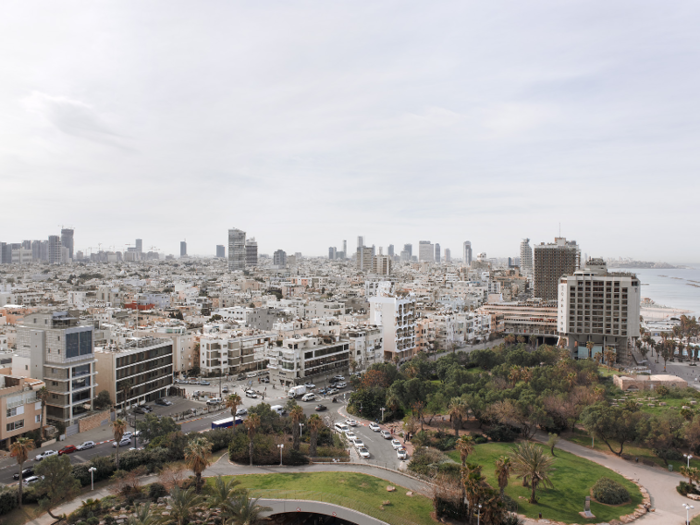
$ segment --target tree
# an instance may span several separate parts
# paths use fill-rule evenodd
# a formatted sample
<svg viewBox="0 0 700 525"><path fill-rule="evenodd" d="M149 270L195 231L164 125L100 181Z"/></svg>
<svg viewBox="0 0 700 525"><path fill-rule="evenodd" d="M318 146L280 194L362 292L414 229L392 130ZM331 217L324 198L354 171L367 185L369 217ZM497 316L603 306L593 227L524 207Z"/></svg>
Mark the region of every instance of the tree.
<svg viewBox="0 0 700 525"><path fill-rule="evenodd" d="M690 485L694 486L696 482L700 479L700 470L694 466L689 468L685 466L681 466L679 471L681 475L688 478Z"/></svg>
<svg viewBox="0 0 700 525"><path fill-rule="evenodd" d="M423 401L415 401L417 402L413 403L412 408L413 412L420 421L421 427L421 431L423 431L424 430L423 411L425 404Z"/></svg>
<svg viewBox="0 0 700 525"><path fill-rule="evenodd" d="M143 420L138 420L136 423L136 428L140 433L140 439L147 441L152 441L158 437L167 435L173 432L179 431L179 427L172 418L168 417L159 418L158 416L151 414L146 414Z"/></svg>
<svg viewBox="0 0 700 525"><path fill-rule="evenodd" d="M119 470L119 451L120 447L119 444L127 428L127 424L125 420L118 418L112 423L114 440L117 444L116 451L116 466Z"/></svg>
<svg viewBox="0 0 700 525"><path fill-rule="evenodd" d="M531 346L535 349L537 345L538 339L538 337L534 334L529 337L529 342Z"/></svg>
<svg viewBox="0 0 700 525"><path fill-rule="evenodd" d="M308 424L310 433L310 437L309 456L315 457L317 453L317 449L318 433L325 425L323 421L318 414L314 414L309 417Z"/></svg>
<svg viewBox="0 0 700 525"><path fill-rule="evenodd" d="M126 415L127 406L127 402L130 396L133 387L133 383L129 380L123 380L122 383L122 387L121 391L123 392L124 399L122 403L122 413Z"/></svg>
<svg viewBox="0 0 700 525"><path fill-rule="evenodd" d="M465 435L460 438L457 442L455 448L459 451L461 463L464 468L469 454L473 453L475 445L473 438Z"/></svg>
<svg viewBox="0 0 700 525"><path fill-rule="evenodd" d="M545 455L541 447L529 442L524 442L516 447L511 455L512 467L513 472L518 478L522 478L524 483L530 486L532 491L529 503L533 504L537 504L536 492L539 485L553 489L553 484L549 476L552 470L554 458Z"/></svg>
<svg viewBox="0 0 700 525"><path fill-rule="evenodd" d="M195 487L195 492L200 493L202 480L201 475L209 464L208 456L211 452L212 445L209 441L202 437L196 437L188 443L185 449L185 461L189 469L191 469L195 475L196 480Z"/></svg>
<svg viewBox="0 0 700 525"><path fill-rule="evenodd" d="M558 434L554 433L549 433L549 438L547 444L550 448L550 451L553 457L556 457L554 451L554 450L560 439Z"/></svg>
<svg viewBox="0 0 700 525"><path fill-rule="evenodd" d="M500 491L501 498L504 499L504 491L508 484L512 465L510 457L506 456L502 456L495 462L495 471Z"/></svg>
<svg viewBox="0 0 700 525"><path fill-rule="evenodd" d="M74 477L70 460L66 454L62 456L51 456L41 461L35 468L35 475L39 476L40 480L36 485L36 491L40 496L39 504L54 519L60 521L65 517L53 515L51 511L64 502L69 501L79 494L80 490L80 482Z"/></svg>
<svg viewBox="0 0 700 525"><path fill-rule="evenodd" d="M610 347L608 347L605 352L605 358L609 367L612 367L616 359L616 353L614 349Z"/></svg>
<svg viewBox="0 0 700 525"><path fill-rule="evenodd" d="M257 430L260 426L260 418L257 414L253 413L248 416L249 417L245 420L244 425L248 433L249 443L250 466L253 466L253 456L254 440Z"/></svg>
<svg viewBox="0 0 700 525"><path fill-rule="evenodd" d="M236 393L232 393L227 396L225 402L225 407L230 409L232 417L235 419L238 407L242 404L242 400L240 396Z"/></svg>
<svg viewBox="0 0 700 525"><path fill-rule="evenodd" d="M603 403L598 403L586 408L581 415L581 421L591 435L603 441L615 455L621 456L625 443L633 441L638 437L637 426L640 419L640 413L626 408L616 407L610 407ZM613 441L619 443L619 451L613 450L612 445Z"/></svg>
<svg viewBox="0 0 700 525"><path fill-rule="evenodd" d="M29 452L35 448L34 440L24 437L20 437L10 446L10 453L11 457L14 457L18 465L19 471L18 498L18 503L19 507L22 507L22 498L23 478L22 476L23 464L28 460Z"/></svg>
<svg viewBox="0 0 700 525"><path fill-rule="evenodd" d="M296 404L289 412L292 424L293 449L298 451L300 444L300 424L304 417L304 413L302 407Z"/></svg>
<svg viewBox="0 0 700 525"><path fill-rule="evenodd" d="M226 478L219 475L214 477L212 483L206 486L207 500L207 504L211 509L224 508L230 501L243 493L243 489L239 488L240 482L232 477Z"/></svg>
<svg viewBox="0 0 700 525"><path fill-rule="evenodd" d="M229 510L232 517L230 523L233 525L257 525L263 522L263 518L260 514L273 510L269 507L265 507L258 504L259 498L251 498L246 490L243 495L232 501Z"/></svg>
<svg viewBox="0 0 700 525"><path fill-rule="evenodd" d="M593 341L589 341L587 342L586 343L586 347L588 351L588 358L590 359L592 356L592 351L594 347L594 345Z"/></svg>
<svg viewBox="0 0 700 525"><path fill-rule="evenodd" d="M46 414L46 404L49 398L50 394L46 387L42 387L37 391L36 396L41 402L42 415L41 426L41 436L42 442L45 438Z"/></svg>
<svg viewBox="0 0 700 525"><path fill-rule="evenodd" d="M136 505L133 516L129 517L126 523L128 525L156 525L157 521L157 517L156 516L151 509L151 503L149 502L142 505Z"/></svg>
<svg viewBox="0 0 700 525"><path fill-rule="evenodd" d="M112 405L112 403L109 392L106 390L102 390L97 396L94 401L94 406L96 410L101 410L108 407Z"/></svg>
<svg viewBox="0 0 700 525"><path fill-rule="evenodd" d="M657 354L660 354L664 362L664 373L666 370L666 366L668 359L672 358L675 352L675 342L671 339L665 339L657 349Z"/></svg>
<svg viewBox="0 0 700 525"><path fill-rule="evenodd" d="M455 432L455 436L459 438L459 430L462 426L463 419L466 417L468 409L464 401L460 398L453 398L450 402L448 409L448 413L450 417L450 421Z"/></svg>
<svg viewBox="0 0 700 525"><path fill-rule="evenodd" d="M163 515L160 521L163 525L187 525L197 509L202 505L203 501L202 497L197 494L192 488L185 489L175 486L170 494L171 498L169 503L170 507L169 511L169 515Z"/></svg>

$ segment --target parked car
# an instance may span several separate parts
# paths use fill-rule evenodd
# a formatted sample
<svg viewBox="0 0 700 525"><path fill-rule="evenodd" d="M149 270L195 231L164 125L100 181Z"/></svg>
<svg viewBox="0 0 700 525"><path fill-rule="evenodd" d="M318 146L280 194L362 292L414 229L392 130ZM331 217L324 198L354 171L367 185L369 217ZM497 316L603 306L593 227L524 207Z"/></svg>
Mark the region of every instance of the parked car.
<svg viewBox="0 0 700 525"><path fill-rule="evenodd" d="M311 401L315 401L316 397L314 393L308 393L303 396L302 396L301 400L307 402Z"/></svg>
<svg viewBox="0 0 700 525"><path fill-rule="evenodd" d="M222 393L229 393L229 388L226 386L225 385L222 389Z"/></svg>
<svg viewBox="0 0 700 525"><path fill-rule="evenodd" d="M316 385L310 382L308 382L304 384L306 385L307 389L313 389L317 386Z"/></svg>
<svg viewBox="0 0 700 525"><path fill-rule="evenodd" d="M370 454L367 448L365 447L360 447L358 450L358 452L361 458L365 459L369 459L370 458Z"/></svg>
<svg viewBox="0 0 700 525"><path fill-rule="evenodd" d="M210 386L211 383L207 381L202 380L197 384L204 386Z"/></svg>
<svg viewBox="0 0 700 525"><path fill-rule="evenodd" d="M242 373L236 377L237 382L238 381L241 381L246 379L246 375Z"/></svg>
<svg viewBox="0 0 700 525"><path fill-rule="evenodd" d="M221 404L222 400L220 399L222 398L216 397L208 400L207 400L206 404L210 406L213 406Z"/></svg>
<svg viewBox="0 0 700 525"><path fill-rule="evenodd" d="M122 434L122 439L128 438L129 440L134 434L130 431L126 431L128 432L124 432L123 436Z"/></svg>
<svg viewBox="0 0 700 525"><path fill-rule="evenodd" d="M316 412L317 411L323 411L327 410L327 407L324 405L320 404L315 407Z"/></svg>
<svg viewBox="0 0 700 525"><path fill-rule="evenodd" d="M69 454L77 451L78 450L76 446L74 445L67 445L58 451L58 455L60 456L65 454Z"/></svg>
<svg viewBox="0 0 700 525"><path fill-rule="evenodd" d="M392 447L396 450L397 450L403 447L402 443L397 439L393 439L391 442Z"/></svg>
<svg viewBox="0 0 700 525"><path fill-rule="evenodd" d="M257 396L256 392L251 390L247 390L245 393L245 396L251 398L257 398Z"/></svg>
<svg viewBox="0 0 700 525"><path fill-rule="evenodd" d="M85 450L90 449L95 447L95 442L93 441L86 441L79 445L78 445L77 449L80 450Z"/></svg>
<svg viewBox="0 0 700 525"><path fill-rule="evenodd" d="M38 454L35 458L35 461L40 461L48 457L54 456L58 456L58 452L54 450L47 450L42 453Z"/></svg>
<svg viewBox="0 0 700 525"><path fill-rule="evenodd" d="M379 425L377 423L373 422L369 424L369 429L375 432L379 432L381 430Z"/></svg>
<svg viewBox="0 0 700 525"><path fill-rule="evenodd" d="M33 467L29 467L22 470L22 478L25 479L34 475L34 469ZM19 473L14 473L13 476L14 479L17 480L21 477Z"/></svg>
<svg viewBox="0 0 700 525"><path fill-rule="evenodd" d="M348 425L354 427L358 425L357 421L353 419L346 419L345 422Z"/></svg>
<svg viewBox="0 0 700 525"><path fill-rule="evenodd" d="M365 446L363 442L360 438L355 438L351 440L351 441L356 448L358 449Z"/></svg>
<svg viewBox="0 0 700 525"><path fill-rule="evenodd" d="M262 382L260 383L270 383L270 381L269 377L265 376L266 377L262 377L260 381Z"/></svg>
<svg viewBox="0 0 700 525"><path fill-rule="evenodd" d="M397 455L398 459L402 460L406 460L408 456L405 448L401 448L397 450Z"/></svg>
<svg viewBox="0 0 700 525"><path fill-rule="evenodd" d="M380 435L385 439L392 439L392 435L389 431L385 430L381 430Z"/></svg>
<svg viewBox="0 0 700 525"><path fill-rule="evenodd" d="M129 438L122 438L121 441L117 442L113 442L113 448L121 447L126 446L131 444L131 439Z"/></svg>
<svg viewBox="0 0 700 525"><path fill-rule="evenodd" d="M171 401L164 398L160 398L156 400L155 403L162 406L171 406L173 403Z"/></svg>
<svg viewBox="0 0 700 525"><path fill-rule="evenodd" d="M332 378L336 380L337 381L344 381L345 379L345 377L341 375L337 375Z"/></svg>
<svg viewBox="0 0 700 525"><path fill-rule="evenodd" d="M240 408L238 408L236 412L236 416L244 416L248 414L248 412L246 408L242 407Z"/></svg>
<svg viewBox="0 0 700 525"><path fill-rule="evenodd" d="M39 481L44 478L43 477L35 476L30 476L23 481L24 485L30 485Z"/></svg>
<svg viewBox="0 0 700 525"><path fill-rule="evenodd" d="M347 384L344 382L338 382L337 384L336 382L335 388L341 390L339 389L343 389L347 387Z"/></svg>
<svg viewBox="0 0 700 525"><path fill-rule="evenodd" d="M339 391L335 390L337 389L331 388L326 391L326 395L328 395L328 396L336 394Z"/></svg>
<svg viewBox="0 0 700 525"><path fill-rule="evenodd" d="M348 439L351 440L355 439L357 437L354 431L348 430L345 434Z"/></svg>

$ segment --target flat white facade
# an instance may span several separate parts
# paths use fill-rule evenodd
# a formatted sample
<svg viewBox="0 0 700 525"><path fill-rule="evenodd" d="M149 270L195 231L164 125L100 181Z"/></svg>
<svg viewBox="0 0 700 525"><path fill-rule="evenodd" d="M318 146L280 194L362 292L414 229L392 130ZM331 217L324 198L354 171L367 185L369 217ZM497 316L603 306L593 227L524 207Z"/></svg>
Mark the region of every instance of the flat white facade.
<svg viewBox="0 0 700 525"><path fill-rule="evenodd" d="M369 323L382 327L384 347L384 361L390 361L397 357L402 360L413 355L416 351L415 330L415 318L416 302L413 296L406 297L369 297L370 307Z"/></svg>

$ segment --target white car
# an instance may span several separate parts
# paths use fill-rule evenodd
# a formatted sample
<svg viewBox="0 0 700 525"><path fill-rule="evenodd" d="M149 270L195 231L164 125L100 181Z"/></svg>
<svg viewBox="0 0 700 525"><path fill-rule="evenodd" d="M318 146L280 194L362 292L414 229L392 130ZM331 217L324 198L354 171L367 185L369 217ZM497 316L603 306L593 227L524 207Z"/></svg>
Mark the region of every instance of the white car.
<svg viewBox="0 0 700 525"><path fill-rule="evenodd" d="M30 476L23 481L24 485L30 485L39 481L44 478L43 477L35 476Z"/></svg>
<svg viewBox="0 0 700 525"><path fill-rule="evenodd" d="M244 416L248 414L248 412L246 408L238 408L236 412L236 416Z"/></svg>
<svg viewBox="0 0 700 525"><path fill-rule="evenodd" d="M357 437L355 433L352 431L347 431L345 434L348 439L351 440L355 439Z"/></svg>
<svg viewBox="0 0 700 525"><path fill-rule="evenodd" d="M354 427L358 424L356 420L352 419L346 419L345 422L346 425Z"/></svg>
<svg viewBox="0 0 700 525"><path fill-rule="evenodd" d="M132 439L123 437L120 442L113 442L113 448L121 447L126 446L131 444L131 440Z"/></svg>
<svg viewBox="0 0 700 525"><path fill-rule="evenodd" d="M365 459L369 459L370 458L370 454L367 448L366 447L362 447L358 449L358 452L361 458Z"/></svg>
<svg viewBox="0 0 700 525"><path fill-rule="evenodd" d="M128 432L124 432L123 436L122 434L122 439L130 439L134 435L131 431L126 431Z"/></svg>
<svg viewBox="0 0 700 525"><path fill-rule="evenodd" d="M369 429L375 432L379 432L380 430L380 426L377 424L373 422L369 424Z"/></svg>
<svg viewBox="0 0 700 525"><path fill-rule="evenodd" d="M344 382L338 382L340 383L336 383L335 388L339 390L343 389L347 387L347 384Z"/></svg>
<svg viewBox="0 0 700 525"><path fill-rule="evenodd" d="M95 447L95 442L93 441L87 441L75 447L80 451L90 449Z"/></svg>
<svg viewBox="0 0 700 525"><path fill-rule="evenodd" d="M310 389L314 389L316 387L315 384L308 382L310 383L305 383L306 388L310 390Z"/></svg>
<svg viewBox="0 0 700 525"><path fill-rule="evenodd" d="M391 442L392 447L396 450L397 450L403 447L402 443L397 439L393 439Z"/></svg>
<svg viewBox="0 0 700 525"><path fill-rule="evenodd" d="M391 439L392 437L392 433L386 430L382 430L380 433L381 436L385 439Z"/></svg>
<svg viewBox="0 0 700 525"><path fill-rule="evenodd" d="M222 402L221 398L217 397L216 397L208 400L207 400L206 404L209 405L218 405L222 403Z"/></svg>
<svg viewBox="0 0 700 525"><path fill-rule="evenodd" d="M355 447L358 449L365 446L362 440L358 438L355 438L351 440Z"/></svg>
<svg viewBox="0 0 700 525"><path fill-rule="evenodd" d="M54 450L47 450L42 453L38 454L35 458L35 461L41 461L47 457L56 456L58 455L58 452Z"/></svg>
<svg viewBox="0 0 700 525"><path fill-rule="evenodd" d="M256 395L255 391L249 390L245 392L246 397L253 398L257 398L257 393Z"/></svg>
<svg viewBox="0 0 700 525"><path fill-rule="evenodd" d="M315 401L316 399L316 397L314 393L307 393L301 398L303 402Z"/></svg>
<svg viewBox="0 0 700 525"><path fill-rule="evenodd" d="M407 457L407 452L405 448L401 448L397 450L397 453L398 459L402 460L406 460L408 456Z"/></svg>

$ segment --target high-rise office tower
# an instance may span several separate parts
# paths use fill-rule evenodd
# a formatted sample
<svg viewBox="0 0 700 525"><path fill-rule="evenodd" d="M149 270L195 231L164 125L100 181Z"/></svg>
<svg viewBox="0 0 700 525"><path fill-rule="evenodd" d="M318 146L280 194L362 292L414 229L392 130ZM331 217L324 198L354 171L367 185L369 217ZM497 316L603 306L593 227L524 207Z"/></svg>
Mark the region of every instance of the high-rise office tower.
<svg viewBox="0 0 700 525"><path fill-rule="evenodd" d="M410 262L412 257L412 245L410 244L405 244L403 249L400 254L400 260L403 262Z"/></svg>
<svg viewBox="0 0 700 525"><path fill-rule="evenodd" d="M32 246L31 244L32 252L32 260L37 261L41 260L41 241L35 240L36 241L32 241Z"/></svg>
<svg viewBox="0 0 700 525"><path fill-rule="evenodd" d="M32 241L30 240L24 240L22 243L22 248L27 250L31 249L31 245Z"/></svg>
<svg viewBox="0 0 700 525"><path fill-rule="evenodd" d="M557 300L559 280L563 275L572 275L580 266L580 250L575 241L568 241L562 237L556 237L554 243L535 245L534 250L534 297L546 300Z"/></svg>
<svg viewBox="0 0 700 525"><path fill-rule="evenodd" d="M524 238L520 245L520 270L523 275L531 275L533 268L533 260L532 249L529 243L529 238Z"/></svg>
<svg viewBox="0 0 700 525"><path fill-rule="evenodd" d="M372 253L372 257L376 256L376 246L374 245L372 245L371 249Z"/></svg>
<svg viewBox="0 0 700 525"><path fill-rule="evenodd" d="M472 261L472 251L471 242L466 240L463 244L463 262L468 266L470 266Z"/></svg>
<svg viewBox="0 0 700 525"><path fill-rule="evenodd" d="M246 240L246 267L254 267L258 265L258 246L255 238L250 238Z"/></svg>
<svg viewBox="0 0 700 525"><path fill-rule="evenodd" d="M48 260L49 264L60 264L62 257L62 245L60 237L56 235L48 237Z"/></svg>
<svg viewBox="0 0 700 525"><path fill-rule="evenodd" d="M219 258L224 258L226 257L225 252L225 246L223 245L217 245L216 248L216 257Z"/></svg>
<svg viewBox="0 0 700 525"><path fill-rule="evenodd" d="M141 254L143 251L143 243L142 239L136 239L135 242L135 249L137 253Z"/></svg>
<svg viewBox="0 0 700 525"><path fill-rule="evenodd" d="M181 241L180 244L180 257L187 257L187 245L186 241Z"/></svg>
<svg viewBox="0 0 700 525"><path fill-rule="evenodd" d="M360 271L371 272L373 267L373 261L372 248L362 246L357 248L356 268Z"/></svg>
<svg viewBox="0 0 700 525"><path fill-rule="evenodd" d="M357 241L357 247L363 247L364 245L364 237L362 236L358 236Z"/></svg>
<svg viewBox="0 0 700 525"><path fill-rule="evenodd" d="M435 262L440 263L441 261L441 250L440 245L439 243L435 243Z"/></svg>
<svg viewBox="0 0 700 525"><path fill-rule="evenodd" d="M337 251L335 247L329 247L328 256L329 260L335 260Z"/></svg>
<svg viewBox="0 0 700 525"><path fill-rule="evenodd" d="M243 231L236 228L230 228L228 234L228 261L229 271L240 271L245 270L247 254L246 249L246 232Z"/></svg>
<svg viewBox="0 0 700 525"><path fill-rule="evenodd" d="M391 257L394 257L394 245L392 244L390 244L387 249L387 255Z"/></svg>
<svg viewBox="0 0 700 525"><path fill-rule="evenodd" d="M280 267L282 267L286 266L287 262L287 256L285 251L280 249L280 250L275 251L273 255L273 265Z"/></svg>
<svg viewBox="0 0 700 525"><path fill-rule="evenodd" d="M73 259L74 253L74 230L72 229L65 228L61 230L61 243L62 247L68 248L70 259Z"/></svg>
<svg viewBox="0 0 700 525"><path fill-rule="evenodd" d="M343 240L343 252L344 258L347 258L347 253L348 255L347 248L347 240Z"/></svg>
<svg viewBox="0 0 700 525"><path fill-rule="evenodd" d="M434 257L435 253L434 246L430 241L419 241L419 262L434 262L435 258Z"/></svg>
<svg viewBox="0 0 700 525"><path fill-rule="evenodd" d="M47 240L43 240L45 241L41 241L41 245L40 256L41 261L48 262L49 260L49 241Z"/></svg>
<svg viewBox="0 0 700 525"><path fill-rule="evenodd" d="M6 243L0 241L0 264L10 264L12 259L11 251L11 247ZM8 246L9 248L9 258L8 255Z"/></svg>
<svg viewBox="0 0 700 525"><path fill-rule="evenodd" d="M450 261L451 263L451 253L450 249L446 248L444 251L445 262L449 263Z"/></svg>

